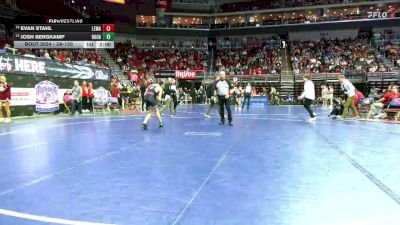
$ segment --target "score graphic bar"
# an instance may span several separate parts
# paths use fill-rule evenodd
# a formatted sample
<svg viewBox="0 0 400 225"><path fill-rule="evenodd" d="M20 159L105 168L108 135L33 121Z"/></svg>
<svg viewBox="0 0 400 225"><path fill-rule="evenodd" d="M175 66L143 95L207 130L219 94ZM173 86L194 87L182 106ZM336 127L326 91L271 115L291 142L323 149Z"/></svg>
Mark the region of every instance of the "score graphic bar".
<svg viewBox="0 0 400 225"><path fill-rule="evenodd" d="M102 24L47 24L28 24L29 22L25 24L15 24L14 41L14 46L17 48L114 48L115 32L115 25L110 23Z"/></svg>

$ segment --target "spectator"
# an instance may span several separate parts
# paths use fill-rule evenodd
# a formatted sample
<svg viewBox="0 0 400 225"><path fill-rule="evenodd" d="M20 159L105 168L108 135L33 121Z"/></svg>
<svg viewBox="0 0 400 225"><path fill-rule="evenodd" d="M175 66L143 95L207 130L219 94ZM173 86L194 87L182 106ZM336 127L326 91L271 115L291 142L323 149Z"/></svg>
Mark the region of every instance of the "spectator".
<svg viewBox="0 0 400 225"><path fill-rule="evenodd" d="M118 102L121 107L122 105L122 101L119 90L118 85L117 83L112 83L110 89L110 93L112 98L113 97L119 100L118 101Z"/></svg>
<svg viewBox="0 0 400 225"><path fill-rule="evenodd" d="M369 118L372 116L375 118L384 118L386 115L382 113L381 112L384 107L387 107L388 103L389 104L393 97L393 90L392 92L393 85L389 85L387 92L384 94L382 98L381 98L371 105L371 109L368 116Z"/></svg>
<svg viewBox="0 0 400 225"><path fill-rule="evenodd" d="M71 103L73 100L72 91L70 90L66 90L66 93L65 91L63 99L64 103L68 104L66 103Z"/></svg>
<svg viewBox="0 0 400 225"><path fill-rule="evenodd" d="M326 85L322 85L321 88L321 95L323 102L323 107L328 107L329 91L328 87Z"/></svg>
<svg viewBox="0 0 400 225"><path fill-rule="evenodd" d="M0 123L3 122L3 110L2 112L3 103L5 108L6 113L6 117L7 117L4 121L6 123L10 123L11 121L11 109L10 111L11 105L11 85L8 84L5 76L1 74L0 75Z"/></svg>
<svg viewBox="0 0 400 225"><path fill-rule="evenodd" d="M334 89L332 85L329 85L328 92L329 106L332 107L333 107L334 90Z"/></svg>
<svg viewBox="0 0 400 225"><path fill-rule="evenodd" d="M373 86L370 90L369 94L368 95L369 98L378 99L379 98L377 92L376 88L374 87ZM391 87L390 88L391 90Z"/></svg>

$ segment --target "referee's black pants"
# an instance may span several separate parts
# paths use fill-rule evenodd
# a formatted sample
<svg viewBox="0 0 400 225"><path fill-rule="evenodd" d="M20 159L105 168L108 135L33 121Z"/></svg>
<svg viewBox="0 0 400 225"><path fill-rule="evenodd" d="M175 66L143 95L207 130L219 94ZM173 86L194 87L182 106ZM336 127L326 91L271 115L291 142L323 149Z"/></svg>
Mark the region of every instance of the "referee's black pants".
<svg viewBox="0 0 400 225"><path fill-rule="evenodd" d="M232 122L232 115L230 105L230 98L226 99L225 96L218 96L218 101L220 110L221 122L225 123L224 107L225 105L228 115L228 121L231 122Z"/></svg>
<svg viewBox="0 0 400 225"><path fill-rule="evenodd" d="M304 100L303 104L306 109L310 115L311 118L314 118L315 117L315 113L312 111L311 106L311 105L313 101L312 99L304 98Z"/></svg>

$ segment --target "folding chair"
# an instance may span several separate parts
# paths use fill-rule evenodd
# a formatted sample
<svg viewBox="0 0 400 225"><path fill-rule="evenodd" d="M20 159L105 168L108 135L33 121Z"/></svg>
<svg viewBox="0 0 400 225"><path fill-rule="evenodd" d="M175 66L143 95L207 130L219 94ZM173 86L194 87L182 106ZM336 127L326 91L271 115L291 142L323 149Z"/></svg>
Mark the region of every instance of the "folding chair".
<svg viewBox="0 0 400 225"><path fill-rule="evenodd" d="M103 116L107 110L108 113L108 91L102 87L100 87L94 91L94 95L92 103L93 111L93 115L96 115L96 111L100 111L101 109Z"/></svg>
<svg viewBox="0 0 400 225"><path fill-rule="evenodd" d="M395 98L394 100L393 98L387 108L382 111L385 113L390 114L394 114L394 120L397 121L399 120L400 116L400 98ZM395 108L390 108L392 107L397 107Z"/></svg>
<svg viewBox="0 0 400 225"><path fill-rule="evenodd" d="M111 111L116 110L119 115L120 111L120 105L117 98L113 97L108 97L108 101L107 99L108 105L108 112L111 113Z"/></svg>
<svg viewBox="0 0 400 225"><path fill-rule="evenodd" d="M63 100L64 109L63 113L66 114L72 114L72 103L71 105L72 101L72 96L70 95L64 95Z"/></svg>
<svg viewBox="0 0 400 225"><path fill-rule="evenodd" d="M356 106L359 111L361 117L364 118L369 119L371 111L371 105L373 104L374 100L373 98L362 98L357 101Z"/></svg>

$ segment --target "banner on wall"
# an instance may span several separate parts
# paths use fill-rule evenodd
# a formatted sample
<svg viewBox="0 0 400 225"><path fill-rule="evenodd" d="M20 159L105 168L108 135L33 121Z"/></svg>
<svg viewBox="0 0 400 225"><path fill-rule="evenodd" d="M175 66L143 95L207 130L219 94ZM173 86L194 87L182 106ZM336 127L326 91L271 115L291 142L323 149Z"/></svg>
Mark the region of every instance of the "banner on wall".
<svg viewBox="0 0 400 225"><path fill-rule="evenodd" d="M328 40L352 38L353 39L357 37L360 30L356 29L345 29L343 30L334 30L312 31L299 31L289 32L289 40L292 41L318 41L323 38Z"/></svg>
<svg viewBox="0 0 400 225"><path fill-rule="evenodd" d="M195 80L199 77L204 77L205 73L205 71L203 70L171 70L167 71L156 71L153 75L157 78L174 78L178 80Z"/></svg>
<svg viewBox="0 0 400 225"><path fill-rule="evenodd" d="M69 64L54 61L44 60L14 55L5 54L0 56L0 72L8 74L38 75L45 76L58 77L74 79L97 80L109 80L111 76L111 72L109 69L86 66L84 66Z"/></svg>
<svg viewBox="0 0 400 225"><path fill-rule="evenodd" d="M93 102L96 104L103 105L107 103L108 97L108 90L102 87L100 87L95 90L94 91L94 97Z"/></svg>
<svg viewBox="0 0 400 225"><path fill-rule="evenodd" d="M11 106L27 106L32 105L30 106L36 105L36 89L34 88L26 88L12 87L11 90ZM58 99L59 103L63 103L63 99L64 93L69 89L58 89Z"/></svg>
<svg viewBox="0 0 400 225"><path fill-rule="evenodd" d="M267 106L269 101L268 102L268 98L265 96L253 96L250 100L250 104L253 106Z"/></svg>
<svg viewBox="0 0 400 225"><path fill-rule="evenodd" d="M36 111L41 112L53 112L59 110L59 105L60 103L58 99L58 89L59 89L57 85L51 82L46 80L41 82L36 85L35 84L36 96Z"/></svg>

